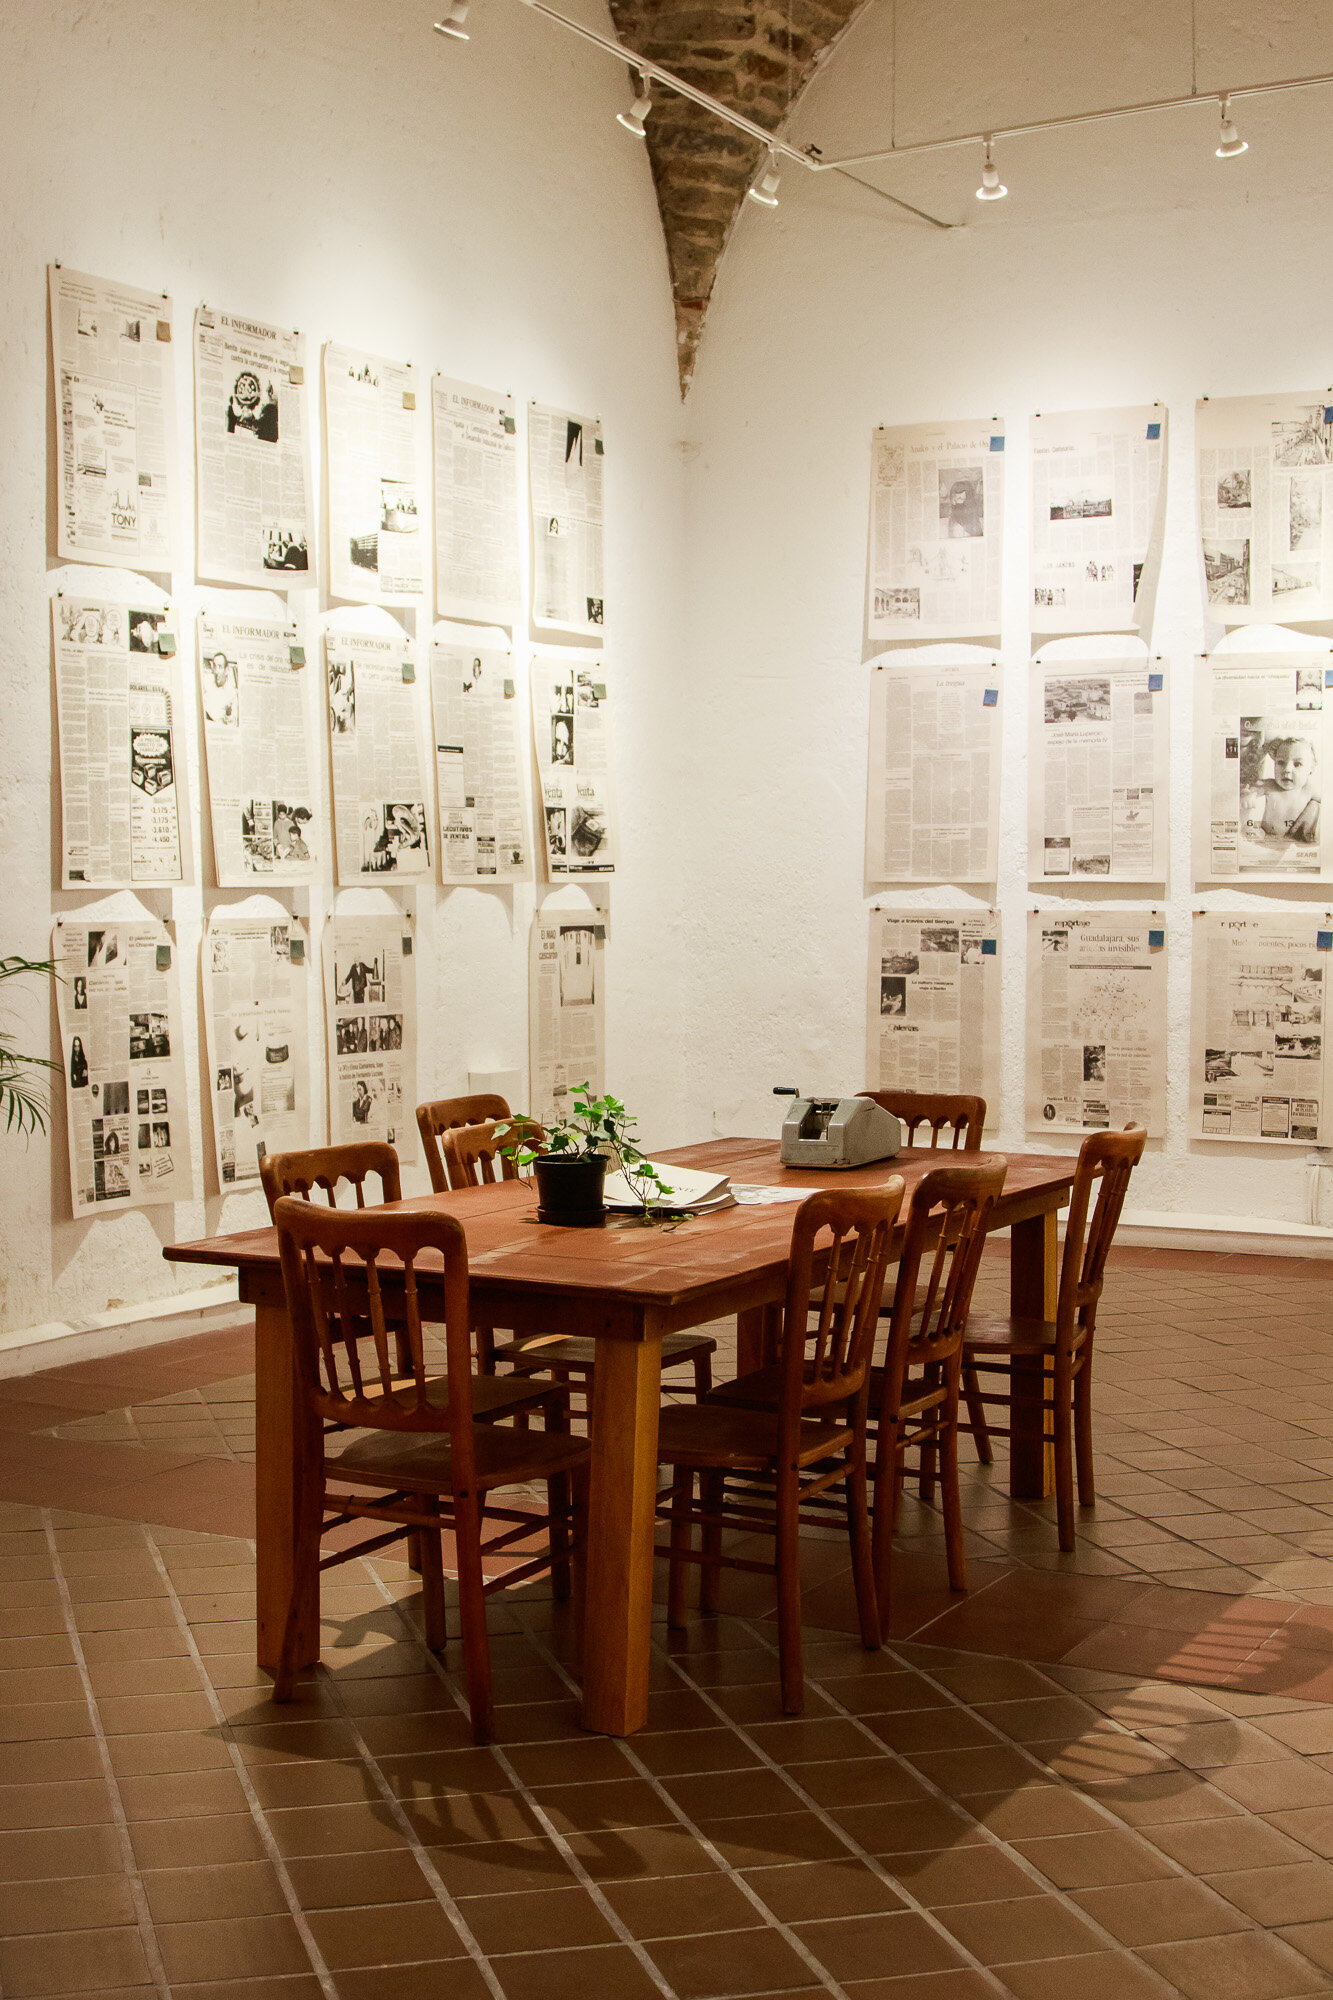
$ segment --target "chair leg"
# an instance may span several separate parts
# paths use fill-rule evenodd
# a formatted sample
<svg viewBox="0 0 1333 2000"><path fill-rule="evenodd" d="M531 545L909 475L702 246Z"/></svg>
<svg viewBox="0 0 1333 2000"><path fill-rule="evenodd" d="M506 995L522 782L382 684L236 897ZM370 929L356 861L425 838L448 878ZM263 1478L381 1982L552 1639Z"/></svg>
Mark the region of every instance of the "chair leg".
<svg viewBox="0 0 1333 2000"><path fill-rule="evenodd" d="M712 1376L711 1355L706 1352L697 1356L693 1364L696 1402L703 1402L712 1386Z"/></svg>
<svg viewBox="0 0 1333 2000"><path fill-rule="evenodd" d="M959 1378L955 1362L949 1373L947 1397L940 1420L940 1460L941 1500L945 1531L947 1569L951 1589L962 1592L967 1590L966 1562L958 1464L958 1420Z"/></svg>
<svg viewBox="0 0 1333 2000"><path fill-rule="evenodd" d="M1051 1410L1054 1435L1055 1486L1056 1492L1059 1548L1064 1552L1072 1552L1076 1544L1074 1510L1074 1495L1072 1433L1072 1389L1067 1375L1057 1374L1052 1387L1053 1402L1046 1407Z"/></svg>
<svg viewBox="0 0 1333 2000"><path fill-rule="evenodd" d="M700 1607L705 1614L716 1614L719 1604L723 1534L722 1522L718 1519L703 1526L701 1533L701 1551L708 1560L701 1566ZM700 1491L702 1511L706 1514L720 1517L725 1503L725 1471L708 1471L700 1475Z"/></svg>
<svg viewBox="0 0 1333 2000"><path fill-rule="evenodd" d="M882 1643L875 1583L875 1570L868 1503L868 1483L863 1440L854 1450L848 1476L845 1495L854 1585L863 1646L870 1651L879 1650Z"/></svg>
<svg viewBox="0 0 1333 2000"><path fill-rule="evenodd" d="M798 1511L799 1493L795 1472L778 1468L776 1523L776 1559L778 1594L778 1625L782 1710L787 1715L802 1713L804 1705L804 1684L802 1646L800 1556Z"/></svg>
<svg viewBox="0 0 1333 2000"><path fill-rule="evenodd" d="M1093 1507L1096 1501L1092 1415L1090 1356L1085 1355L1074 1385L1074 1416L1078 1496L1081 1506Z"/></svg>
<svg viewBox="0 0 1333 2000"><path fill-rule="evenodd" d="M494 1740L495 1728L481 1550L482 1509L476 1493L456 1493L454 1497L454 1525L465 1680L475 1742L484 1743Z"/></svg>
<svg viewBox="0 0 1333 2000"><path fill-rule="evenodd" d="M673 1469L668 1588L668 1627L674 1630L684 1629L686 1621L689 1564L681 1558L692 1546L691 1526L686 1516L693 1500L694 1474L690 1468L678 1465Z"/></svg>
<svg viewBox="0 0 1333 2000"><path fill-rule="evenodd" d="M962 1371L962 1386L975 1447L979 1461L987 1466L993 1462L993 1452L989 1435L977 1368L971 1362L964 1360Z"/></svg>
<svg viewBox="0 0 1333 2000"><path fill-rule="evenodd" d="M424 1636L428 1651L442 1654L447 1644L447 1614L440 1531L421 1530L414 1531L418 1549L422 1588Z"/></svg>
<svg viewBox="0 0 1333 2000"><path fill-rule="evenodd" d="M567 1475L559 1474L547 1480L548 1527L553 1597L560 1602L567 1602L571 1596L570 1522L569 1481Z"/></svg>

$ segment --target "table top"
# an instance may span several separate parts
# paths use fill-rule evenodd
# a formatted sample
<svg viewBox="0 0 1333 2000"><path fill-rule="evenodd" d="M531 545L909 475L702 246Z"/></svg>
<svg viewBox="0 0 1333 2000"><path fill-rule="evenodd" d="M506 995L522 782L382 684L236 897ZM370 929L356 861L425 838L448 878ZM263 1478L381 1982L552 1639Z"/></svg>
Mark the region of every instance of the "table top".
<svg viewBox="0 0 1333 2000"><path fill-rule="evenodd" d="M535 1218L535 1185L529 1180L409 1198L393 1206L412 1211L435 1210L455 1215L465 1227L473 1292L495 1290L604 1296L663 1309L686 1305L692 1297L743 1278L776 1273L786 1266L797 1202L730 1207L667 1227L646 1227L630 1217L590 1231L542 1224ZM962 1153L905 1147L894 1159L833 1173L782 1168L778 1141L722 1139L656 1154L672 1163L729 1175L734 1182L789 1186L813 1191L825 1187L873 1187L900 1173L910 1191L931 1167L970 1165L1004 1158L1007 1179L994 1215L997 1228L1065 1204L1076 1166L1076 1156L1027 1153ZM165 1247L168 1261L277 1273L277 1230L268 1226Z"/></svg>

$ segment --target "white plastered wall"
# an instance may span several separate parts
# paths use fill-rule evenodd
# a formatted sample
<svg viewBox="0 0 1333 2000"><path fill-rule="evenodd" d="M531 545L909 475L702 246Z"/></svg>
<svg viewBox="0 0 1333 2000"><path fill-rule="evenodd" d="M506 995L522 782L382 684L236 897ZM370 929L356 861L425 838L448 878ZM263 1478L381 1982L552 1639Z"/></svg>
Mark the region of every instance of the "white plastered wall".
<svg viewBox="0 0 1333 2000"><path fill-rule="evenodd" d="M671 964L681 888L661 866L677 793L675 668L681 517L680 411L665 257L645 152L615 125L625 75L506 0L474 9L466 46L432 35L429 4L307 0L279 6L109 0L87 7L8 7L0 20L0 173L7 193L0 221L0 378L5 386L4 471L0 499L0 951L45 957L52 918L103 900L52 891L59 822L46 588L54 547L47 468L51 436L44 268L49 259L174 296L182 469L192 436L191 319L199 301L302 329L315 410L321 345L327 337L565 407L600 413L608 436L608 660L617 676L619 782L627 813L609 944L608 1080L658 1139L674 1115L677 1089ZM207 1123L194 1103L196 1173L207 1200L73 1223L59 1089L51 1139L24 1143L0 1132L0 1331L75 1323L198 1285L198 1274L162 1263L162 1244L259 1221L260 1196L216 1197ZM417 922L421 1095L466 1090L469 1072L527 1067L526 944L535 889L403 891ZM199 1083L197 946L206 911L241 899L210 890L194 674L191 530L183 515L176 576L195 850L184 889L144 892L141 902L176 925L193 1082ZM37 983L4 997L21 1045L43 1052L54 1042L54 1011ZM312 1070L323 1077L322 1010L314 993L328 892L293 892L312 933ZM314 676L323 671L315 631L328 600L295 592ZM419 605L413 622L423 644L431 621Z"/></svg>
<svg viewBox="0 0 1333 2000"><path fill-rule="evenodd" d="M1257 904L1280 892L1194 894L1188 870L1192 659L1222 636L1204 625L1192 479L1195 397L1326 386L1333 377L1333 274L1318 253L1330 189L1327 90L1244 101L1236 112L1252 150L1240 160L1217 161L1217 98L1197 107L1012 141L997 150L1008 199L979 204L980 146L862 170L898 195L965 228L940 234L842 180L785 167L777 212L747 208L737 224L714 294L690 402L690 610L681 691L693 714L692 787L713 861L694 898L686 949L695 972L683 1066L695 1128L774 1132L773 1083L844 1091L862 1086L868 893L862 874L868 676L864 592L870 434L874 425L1002 416L1007 430L1002 827L997 898L1004 925L1004 1088L987 1133L1010 1147L1050 1144L1023 1131L1024 910L1062 900L1028 890L1026 860L1028 418L1031 413L1163 401L1170 415L1166 542L1150 648L1171 662L1171 871L1166 899L1107 888L1094 899L1166 908L1171 946L1168 1137L1150 1145L1132 1195L1136 1210L1303 1223L1307 1199L1305 1149L1193 1144L1186 1135L1189 913L1194 907ZM862 17L803 99L790 136L834 156L899 143L1174 94L1252 81L1333 69L1333 16L1312 3L1246 14L1199 0L1193 64L1188 0L1121 0L1107 8L1041 8L1026 0L956 0L944 13L929 0L884 0ZM885 903L965 905L976 891L885 891Z"/></svg>

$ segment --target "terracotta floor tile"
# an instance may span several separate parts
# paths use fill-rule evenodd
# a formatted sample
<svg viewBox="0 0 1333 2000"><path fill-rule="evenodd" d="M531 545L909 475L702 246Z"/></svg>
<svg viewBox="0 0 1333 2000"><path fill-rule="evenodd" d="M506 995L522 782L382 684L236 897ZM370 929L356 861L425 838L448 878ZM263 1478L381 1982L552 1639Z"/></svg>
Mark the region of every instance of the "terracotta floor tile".
<svg viewBox="0 0 1333 2000"><path fill-rule="evenodd" d="M797 1813L701 1822L699 1830L717 1850L725 1864L738 1870L783 1862L841 1859L848 1853L847 1844L811 1813ZM879 1813L901 1811L905 1808L874 1807L859 1809L863 1812Z"/></svg>
<svg viewBox="0 0 1333 2000"><path fill-rule="evenodd" d="M808 1987L813 1976L809 1965L777 1931L759 1928L709 1934L703 1937L660 1940L651 1945L651 1956L681 2000L697 2000L717 1993L743 1995Z"/></svg>
<svg viewBox="0 0 1333 2000"><path fill-rule="evenodd" d="M1137 1946L1217 1936L1250 1928L1249 1919L1201 1882L1180 1878L1074 1891L1072 1899L1123 1944Z"/></svg>
<svg viewBox="0 0 1333 2000"><path fill-rule="evenodd" d="M1314 1765L1293 1757L1288 1761L1210 1770L1208 1782L1249 1811L1265 1814L1293 1809L1333 1805L1333 1776Z"/></svg>
<svg viewBox="0 0 1333 2000"><path fill-rule="evenodd" d="M929 1974L961 1970L965 1961L949 1937L912 1911L799 1924L795 1932L823 1966L840 1982L882 1977L887 1974Z"/></svg>
<svg viewBox="0 0 1333 2000"><path fill-rule="evenodd" d="M552 1949L568 1949L616 1942L616 1933L590 1895L582 1887L572 1886L469 1898L462 1906L464 1919L483 1950L489 1954ZM652 1886L661 1893L663 1884Z"/></svg>
<svg viewBox="0 0 1333 2000"><path fill-rule="evenodd" d="M1104 1817L1073 1789L1036 1779L1012 1791L969 1796L966 1804L969 1814L1005 1840L1099 1831L1107 1825Z"/></svg>
<svg viewBox="0 0 1333 2000"><path fill-rule="evenodd" d="M0 1781L6 1784L51 1783L99 1779L103 1771L97 1741L90 1736L64 1739L37 1739L21 1744L12 1743L5 1746Z"/></svg>
<svg viewBox="0 0 1333 2000"><path fill-rule="evenodd" d="M253 1916L178 1923L157 1923L155 1927L167 1979L173 1984L224 1978L242 1979L254 1976L310 1971L310 1961L291 1916L286 1914Z"/></svg>
<svg viewBox="0 0 1333 2000"><path fill-rule="evenodd" d="M1261 1869L1307 1858L1309 1848L1280 1830L1277 1825L1247 1815L1230 1818L1201 1820L1145 1828L1146 1836L1156 1847L1196 1875L1208 1875L1234 1869ZM1324 1814L1326 1825L1333 1815Z"/></svg>
<svg viewBox="0 0 1333 2000"><path fill-rule="evenodd" d="M487 1842L433 1849L430 1858L449 1892L459 1898L539 1891L570 1885L575 1879L567 1861L551 1839L538 1837L520 1840ZM350 1856L290 1864L301 1895L313 1894L332 1905L360 1899L329 1892L328 1883L341 1890L344 1880L349 1887L357 1880L356 1867L378 1857ZM407 1861L411 1856L387 1855L379 1858L396 1863ZM327 1878L318 1871L333 1871ZM391 1900L382 1894L377 1900Z"/></svg>
<svg viewBox="0 0 1333 2000"><path fill-rule="evenodd" d="M136 1917L128 1879L120 1872L0 1885L0 1936L43 1935L59 1931L93 1928L113 1928L134 1925Z"/></svg>
<svg viewBox="0 0 1333 2000"><path fill-rule="evenodd" d="M145 1872L143 1882L154 1923L169 1924L276 1914L288 1908L276 1873L267 1861L186 1867Z"/></svg>
<svg viewBox="0 0 1333 2000"><path fill-rule="evenodd" d="M597 1881L707 1873L719 1865L696 1837L676 1824L569 1836L568 1846L588 1875ZM764 1850L765 1833L758 1834L761 1848L755 1862L788 1858L781 1842L796 1846L795 1837L774 1833L766 1835L777 1851ZM740 1822L744 1837L738 1834L731 1844L735 1852L742 1852L755 1838L750 1823ZM488 1851L498 1856L501 1847L535 1849L538 1842L495 1843ZM488 1852L484 1844L463 1851L463 1859ZM760 1821L759 1829L769 1829L773 1822ZM810 1858L798 1851L791 1858ZM732 1866L745 1866L746 1862L732 1861ZM836 1853L845 1851L834 1842ZM719 1849L729 1844L720 1839ZM435 1857L443 1869L443 1859Z"/></svg>
<svg viewBox="0 0 1333 2000"><path fill-rule="evenodd" d="M141 1869L166 1869L220 1865L265 1859L265 1849L249 1811L223 1815L133 1822L129 1829L132 1850Z"/></svg>
<svg viewBox="0 0 1333 2000"><path fill-rule="evenodd" d="M870 1854L887 1856L898 1853L911 1853L978 1842L982 1839L970 1819L944 1801L927 1796L918 1801L835 1810L831 1817Z"/></svg>
<svg viewBox="0 0 1333 2000"><path fill-rule="evenodd" d="M1017 1841L1016 1849L1059 1889L1070 1890L1135 1883L1173 1876L1173 1871L1159 1853L1132 1834L1109 1830L1053 1838Z"/></svg>
<svg viewBox="0 0 1333 2000"><path fill-rule="evenodd" d="M339 2000L490 2000L491 1990L471 1960L450 1959L413 1965L340 1971L337 1983ZM247 1995L238 1993L233 2000L249 2000Z"/></svg>
<svg viewBox="0 0 1333 2000"><path fill-rule="evenodd" d="M1043 1884L1025 1871L1009 1854L989 1843L886 1858L885 1864L904 1890L927 1908L941 1910L956 1905L1021 1898L1043 1894Z"/></svg>
<svg viewBox="0 0 1333 2000"><path fill-rule="evenodd" d="M1142 1957L1180 1990L1187 2000L1288 2000L1292 1996L1326 1992L1325 1978L1281 1939L1254 1932L1236 1937L1214 1937L1144 1948Z"/></svg>
<svg viewBox="0 0 1333 2000"><path fill-rule="evenodd" d="M184 2000L322 2000L324 1989L313 1973L238 1981L209 1981L179 1986L176 1990Z"/></svg>
<svg viewBox="0 0 1333 2000"><path fill-rule="evenodd" d="M1103 1951L1088 1955L1055 1958L1023 1964L1005 1964L1002 1975L1007 1990L1018 2000L1099 2000L1164 2000L1168 1990L1160 1978L1128 1953Z"/></svg>
<svg viewBox="0 0 1333 2000"><path fill-rule="evenodd" d="M1264 1927L1333 1919L1333 1864L1319 1860L1304 1861L1210 1874L1207 1879L1211 1887Z"/></svg>
<svg viewBox="0 0 1333 2000"><path fill-rule="evenodd" d="M268 1811L268 1823L280 1853L287 1857L359 1852L404 1846L404 1838L385 1806L360 1803Z"/></svg>
<svg viewBox="0 0 1333 2000"><path fill-rule="evenodd" d="M984 1964L993 1965L1094 1952L1102 1948L1102 1940L1077 1914L1053 1899L1037 1898L949 1907L939 1913L950 1932Z"/></svg>
<svg viewBox="0 0 1333 2000"><path fill-rule="evenodd" d="M435 1899L313 1911L307 1917L318 1947L331 1969L379 1965L400 1965L465 1956L465 1948L441 1906Z"/></svg>
<svg viewBox="0 0 1333 2000"><path fill-rule="evenodd" d="M162 1775L191 1771L231 1769L231 1759L226 1743L211 1731L179 1731L171 1733L115 1736L108 1739L108 1756L117 1778Z"/></svg>
<svg viewBox="0 0 1333 2000"><path fill-rule="evenodd" d="M744 1878L779 1919L790 1924L818 1919L876 1914L903 1908L903 1899L892 1886L861 1861L850 1856L844 1861L748 1870Z"/></svg>
<svg viewBox="0 0 1333 2000"><path fill-rule="evenodd" d="M138 1987L151 1985L151 1976L137 1928L124 1926L115 1928L80 1930L0 1941L0 1988L14 2000L35 2000L35 1996L74 1994L107 1987Z"/></svg>

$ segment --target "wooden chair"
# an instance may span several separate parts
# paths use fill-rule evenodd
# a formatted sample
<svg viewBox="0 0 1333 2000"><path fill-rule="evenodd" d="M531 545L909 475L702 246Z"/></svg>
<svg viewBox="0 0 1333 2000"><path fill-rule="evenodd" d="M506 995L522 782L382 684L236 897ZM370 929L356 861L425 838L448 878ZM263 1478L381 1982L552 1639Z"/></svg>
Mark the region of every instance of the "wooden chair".
<svg viewBox="0 0 1333 2000"><path fill-rule="evenodd" d="M1122 1131L1091 1134L1080 1148L1066 1226L1055 1322L985 1315L973 1319L965 1334L963 1366L971 1429L982 1463L991 1463L990 1436L1011 1436L1011 1429L989 1424L986 1406L1011 1406L1012 1397L983 1390L980 1375L1009 1374L1015 1358L1044 1366L1043 1437L1054 1449L1059 1545L1066 1553L1075 1547L1074 1464L1076 1459L1079 1503L1095 1505L1091 1393L1092 1363L1097 1309L1103 1286L1107 1259L1132 1173L1144 1151L1146 1128L1130 1124Z"/></svg>
<svg viewBox="0 0 1333 2000"><path fill-rule="evenodd" d="M702 1609L715 1610L718 1571L725 1567L776 1574L782 1709L797 1714L803 1705L799 1531L803 1508L838 1487L846 1519L863 1644L872 1651L881 1645L868 1506L866 1424L869 1372L891 1239L905 1187L896 1175L878 1189L816 1192L801 1204L794 1219L773 1407L741 1407L718 1400L662 1408L657 1457L673 1468L672 1488L657 1510L670 1523L668 1623L678 1629L685 1621L687 1563L702 1565ZM774 1561L724 1554L723 1535L729 1530L774 1537ZM822 1286L813 1285L817 1254L827 1258ZM819 1298L817 1324L807 1336L811 1295ZM701 1527L700 1548L693 1547L694 1525ZM695 1477L701 1481L700 1505L695 1504Z"/></svg>
<svg viewBox="0 0 1333 2000"><path fill-rule="evenodd" d="M545 1369L558 1381L582 1390L590 1410L595 1369L595 1340L578 1336L532 1336L495 1345L493 1332L482 1326L477 1330L483 1366L492 1368L500 1361L521 1375ZM539 1142L545 1137L541 1127L530 1121L510 1120L510 1132L497 1134L496 1121L446 1131L441 1148L451 1188L495 1184L497 1159L503 1180L518 1179L523 1170L500 1150L516 1135ZM711 1358L717 1348L715 1339L692 1332L664 1336L660 1361L663 1368L693 1365L696 1399L706 1394L711 1385Z"/></svg>
<svg viewBox="0 0 1333 2000"><path fill-rule="evenodd" d="M454 1533L465 1673L474 1737L480 1743L494 1738L494 1722L485 1600L493 1591L551 1570L557 1598L569 1595L574 1526L569 1487L571 1475L582 1485L590 1448L560 1427L522 1432L474 1422L468 1259L464 1231L451 1215L400 1209L336 1210L287 1196L275 1206L283 1279L294 1332L299 1392L313 1416L337 1427L368 1432L335 1457L324 1453L298 1498L293 1606L300 1602L300 1580L414 1534L421 1554L427 1645L438 1652L446 1640L441 1529ZM495 1489L537 1480L548 1486L546 1547L502 1575L486 1579L482 1561L532 1537L543 1517L488 1502ZM422 1266L437 1277L443 1259L447 1376L426 1373L417 1274ZM283 1642L273 1699L291 1699L299 1618L294 1608ZM357 1519L383 1528L358 1545L320 1555L321 1535ZM395 1368L391 1336L405 1328L412 1366L405 1376ZM487 1521L509 1524L487 1539L482 1534Z"/></svg>
<svg viewBox="0 0 1333 2000"><path fill-rule="evenodd" d="M260 1164L261 1182L272 1218L279 1199L296 1196L311 1202L318 1188L331 1208L337 1207L337 1191L347 1183L354 1189L356 1210L366 1210L365 1190L368 1177L378 1177L383 1203L401 1200L399 1161L395 1148L383 1142L369 1141L266 1155ZM474 1380L473 1396L474 1414L483 1419L532 1412L545 1406L555 1385L548 1376L542 1383L523 1384L495 1377L493 1369L483 1367L483 1374ZM410 1365L404 1329L394 1323L400 1371L407 1375Z"/></svg>
<svg viewBox="0 0 1333 2000"><path fill-rule="evenodd" d="M906 1144L914 1145L917 1128L929 1127L929 1148L939 1149L944 1132L952 1131L951 1149L974 1153L981 1149L986 1112L986 1100L978 1096L925 1093L908 1090L864 1090L857 1095L871 1099L898 1117L903 1124Z"/></svg>
<svg viewBox="0 0 1333 2000"><path fill-rule="evenodd" d="M450 1182L440 1143L442 1135L457 1128L510 1117L510 1108L503 1098L494 1094L476 1094L421 1104L416 1107L416 1118L426 1158L433 1192L446 1192L455 1184Z"/></svg>

